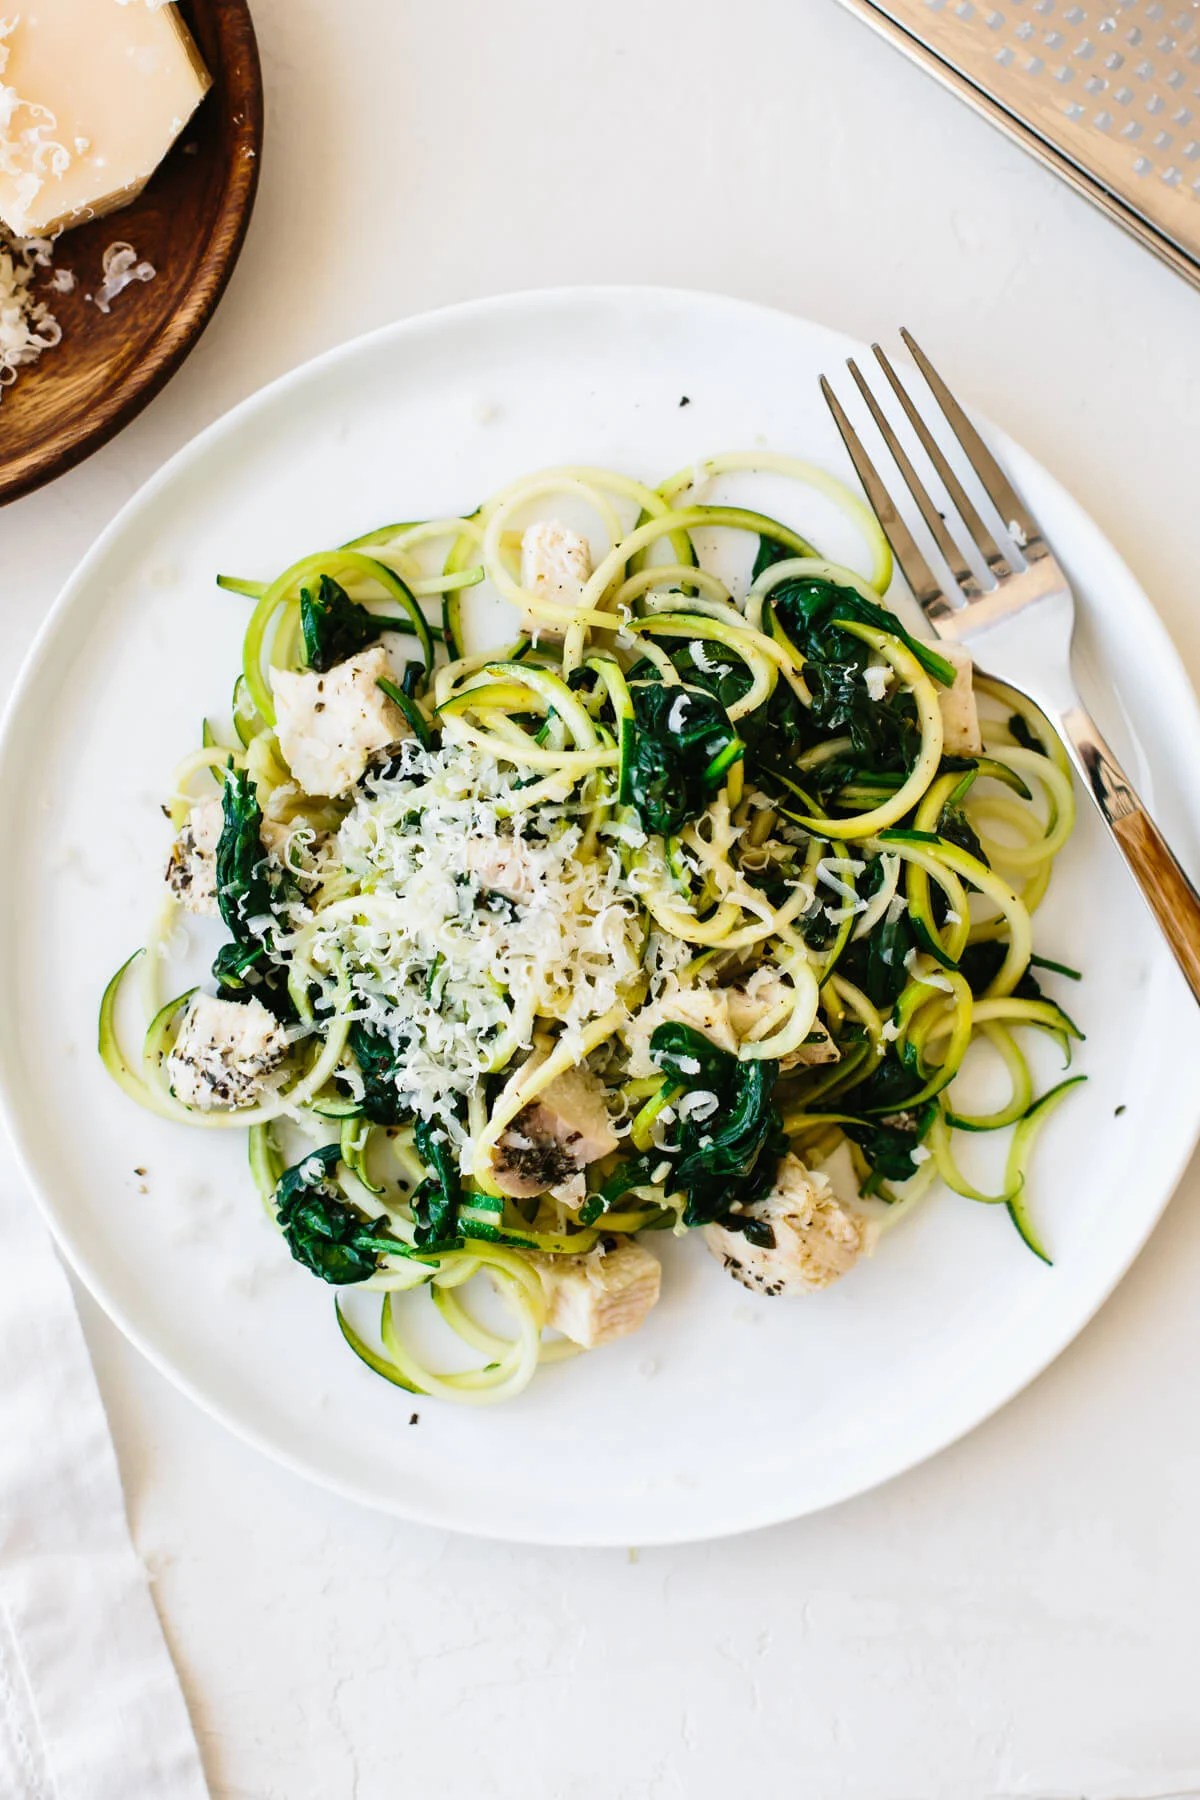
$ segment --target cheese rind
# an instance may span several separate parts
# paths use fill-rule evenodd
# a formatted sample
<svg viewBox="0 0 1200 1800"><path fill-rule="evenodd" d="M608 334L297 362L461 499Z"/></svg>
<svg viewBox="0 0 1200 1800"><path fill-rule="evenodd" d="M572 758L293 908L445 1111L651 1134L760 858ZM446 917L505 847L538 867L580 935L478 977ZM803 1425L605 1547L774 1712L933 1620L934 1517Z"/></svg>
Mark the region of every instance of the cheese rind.
<svg viewBox="0 0 1200 1800"><path fill-rule="evenodd" d="M210 77L175 7L120 6L113 0L29 0L16 15L0 23L0 221L19 237L43 236L114 210L137 196L181 132L210 85Z"/></svg>

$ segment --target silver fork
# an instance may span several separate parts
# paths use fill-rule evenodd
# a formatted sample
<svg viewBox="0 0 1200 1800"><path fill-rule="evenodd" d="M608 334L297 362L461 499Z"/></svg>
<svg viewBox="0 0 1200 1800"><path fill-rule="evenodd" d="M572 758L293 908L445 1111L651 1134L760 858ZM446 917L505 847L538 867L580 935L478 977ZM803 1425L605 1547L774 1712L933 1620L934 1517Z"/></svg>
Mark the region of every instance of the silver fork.
<svg viewBox="0 0 1200 1800"><path fill-rule="evenodd" d="M883 349L873 346L880 367L949 497L956 527L973 543L994 585L979 580L949 524L937 508L860 369L852 359L847 365L895 464L952 575L954 592L948 594L934 575L826 378L821 389L870 501L916 599L937 635L965 645L987 673L1032 699L1059 732L1089 792L1171 948L1195 998L1200 1002L1200 897L1079 698L1072 675L1070 656L1075 607L1071 588L1033 516L911 334L902 329L901 336L1020 555L1001 548L971 500Z"/></svg>

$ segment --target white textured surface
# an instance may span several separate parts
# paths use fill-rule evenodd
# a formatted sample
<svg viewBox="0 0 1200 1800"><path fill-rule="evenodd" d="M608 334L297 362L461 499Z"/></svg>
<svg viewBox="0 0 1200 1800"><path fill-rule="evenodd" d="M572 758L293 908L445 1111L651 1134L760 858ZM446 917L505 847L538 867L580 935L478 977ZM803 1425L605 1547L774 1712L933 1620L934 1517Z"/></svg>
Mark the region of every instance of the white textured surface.
<svg viewBox="0 0 1200 1800"><path fill-rule="evenodd" d="M1200 1719L1194 1678L1200 1423L1191 1372L1200 1352L1200 1183L1194 1170L1148 1250L1095 1325L1028 1394L937 1462L837 1512L731 1544L642 1554L537 1552L452 1540L363 1514L299 1484L227 1438L145 1367L82 1302L127 1482L134 1537L148 1559L219 1800L467 1800L704 1800L742 1789L809 1800L1148 1800L1200 1794ZM195 355L151 411L89 464L0 517L0 659L10 672L63 576L122 499L189 434L267 378L331 342L401 313L516 285L620 277L719 287L804 311L867 337L908 321L960 389L1056 471L1101 521L1160 607L1195 677L1200 675L1200 616L1192 596L1200 298L826 0L699 0L548 9L543 0L445 0L400 9L389 0L257 0L271 111L259 212L232 288Z"/></svg>

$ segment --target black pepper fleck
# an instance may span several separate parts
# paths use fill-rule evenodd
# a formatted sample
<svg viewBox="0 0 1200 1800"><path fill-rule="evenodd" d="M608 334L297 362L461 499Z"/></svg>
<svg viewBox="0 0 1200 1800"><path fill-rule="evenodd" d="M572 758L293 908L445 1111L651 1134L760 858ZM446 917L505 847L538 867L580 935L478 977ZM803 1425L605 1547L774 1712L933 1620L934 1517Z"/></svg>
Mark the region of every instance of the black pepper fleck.
<svg viewBox="0 0 1200 1800"><path fill-rule="evenodd" d="M690 397L684 394L679 401L679 407L685 407L691 404Z"/></svg>
<svg viewBox="0 0 1200 1800"><path fill-rule="evenodd" d="M1114 1117L1119 1117L1127 1111L1126 1106L1123 1104L1117 1106L1114 1113Z"/></svg>
<svg viewBox="0 0 1200 1800"><path fill-rule="evenodd" d="M410 1427L415 1426L419 1424L419 1414L415 1412L410 1415L409 1423Z"/></svg>

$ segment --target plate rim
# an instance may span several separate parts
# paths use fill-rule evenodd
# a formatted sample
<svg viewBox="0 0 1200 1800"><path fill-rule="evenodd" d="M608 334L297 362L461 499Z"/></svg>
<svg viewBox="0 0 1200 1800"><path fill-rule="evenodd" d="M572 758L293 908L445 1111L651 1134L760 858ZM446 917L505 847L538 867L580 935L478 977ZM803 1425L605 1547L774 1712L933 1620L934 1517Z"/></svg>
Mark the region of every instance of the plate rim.
<svg viewBox="0 0 1200 1800"><path fill-rule="evenodd" d="M209 104L220 104L230 168L222 190L220 210L211 227L186 294L124 378L94 408L82 430L78 418L67 420L10 464L0 457L0 506L26 496L71 470L105 445L138 416L172 378L206 329L230 280L244 244L256 198L260 174L265 117L264 89L256 33L247 0L207 0L220 47Z"/></svg>
<svg viewBox="0 0 1200 1800"><path fill-rule="evenodd" d="M247 416L324 370L381 342L537 305L659 303L709 306L822 335L838 346L861 347L840 330L801 314L712 290L629 283L536 287L463 301L400 318L332 346L251 393L183 444L126 500L74 567L34 637L0 717L0 783L19 747L24 710L59 630L109 546L180 471ZM544 1524L523 1530L521 1517L505 1520L503 1530L488 1522L447 1517L415 1496L385 1493L284 1447L212 1396L154 1345L77 1251L35 1174L30 1131L0 1069L0 1119L31 1197L73 1273L109 1319L160 1374L242 1442L326 1491L397 1518L486 1540L566 1548L609 1548L629 1542L627 1530L572 1530L569 1518L551 1533ZM1200 1140L1200 1095L1193 1119L1180 1118L1179 1147L1164 1171L1162 1194L1107 1282L1029 1354L1015 1356L1001 1390L981 1409L972 1401L964 1420L944 1410L904 1454L881 1472L864 1466L809 1504L773 1501L757 1509L743 1496L734 1515L698 1524L658 1525L638 1537L645 1546L714 1541L810 1516L887 1484L963 1439L999 1412L1052 1365L1093 1320L1137 1260L1170 1203ZM1080 515L1139 594L1152 637L1151 656L1158 666L1169 668L1189 713L1184 724L1200 746L1200 702L1164 622L1140 582L1095 520L1051 472L988 420L1000 450L1014 449Z"/></svg>

